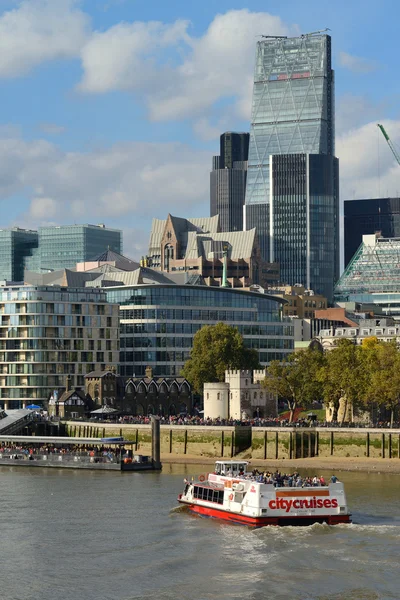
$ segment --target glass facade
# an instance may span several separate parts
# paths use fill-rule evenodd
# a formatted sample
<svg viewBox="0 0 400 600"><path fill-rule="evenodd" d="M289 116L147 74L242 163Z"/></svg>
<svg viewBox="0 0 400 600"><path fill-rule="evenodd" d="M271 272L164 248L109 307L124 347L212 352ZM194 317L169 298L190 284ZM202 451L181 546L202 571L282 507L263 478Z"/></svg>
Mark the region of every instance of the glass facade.
<svg viewBox="0 0 400 600"><path fill-rule="evenodd" d="M282 318L281 301L270 296L233 289L209 288L201 286L151 285L106 289L107 300L120 304L120 374L124 376L144 376L146 366L151 365L155 376L178 376L185 362L189 357L194 335L203 325L225 322L237 327L244 338L246 346L258 350L261 364L265 365L275 359L280 360L285 355L293 351L293 325Z"/></svg>
<svg viewBox="0 0 400 600"><path fill-rule="evenodd" d="M330 155L294 154L292 155L275 155L271 157L271 168L273 179L273 192L271 196L271 222L270 253L273 260L281 264L281 280L293 284L299 283L331 300L333 296L333 286L339 275L338 207L338 160Z"/></svg>
<svg viewBox="0 0 400 600"><path fill-rule="evenodd" d="M400 238L381 238L374 234L363 236L363 242L341 276L335 288L335 302L352 302L370 304L376 304L382 307L384 314L400 317Z"/></svg>
<svg viewBox="0 0 400 600"><path fill-rule="evenodd" d="M264 259L281 263L281 282L293 285L297 283L310 287L332 299L333 284L338 274L338 186L337 182L338 164L334 156L334 78L331 66L331 38L327 35L306 35L296 38L264 39L257 43L246 193L245 220L246 230L256 226ZM330 239L317 250L312 248L312 238L320 238L323 231Z"/></svg>
<svg viewBox="0 0 400 600"><path fill-rule="evenodd" d="M0 280L12 282L22 282L24 278L24 268L33 255L37 251L38 241L38 233L35 231L15 228L9 229L0 229Z"/></svg>
<svg viewBox="0 0 400 600"><path fill-rule="evenodd" d="M77 262L82 262L90 260L108 249L112 250L120 254L122 253L122 233L120 230L108 229L103 226L87 225L73 225L69 226L62 226L40 227L39 232L40 266L42 272L48 270L60 270L66 268L75 268Z"/></svg>
<svg viewBox="0 0 400 600"><path fill-rule="evenodd" d="M220 231L243 231L243 208L245 200L249 138L249 133L226 132L220 136L220 155L213 158L213 169L210 174L210 216L219 215Z"/></svg>
<svg viewBox="0 0 400 600"><path fill-rule="evenodd" d="M119 355L119 306L108 304L103 290L63 288L56 286L13 286L0 288L0 407L17 408L32 402L45 405L52 392L64 387L66 378L70 375L72 387L84 387L84 374L97 369L103 369L108 365L117 367Z"/></svg>
<svg viewBox="0 0 400 600"><path fill-rule="evenodd" d="M331 68L331 38L327 34L294 38L265 39L257 43L252 106L252 119L249 150L246 204L266 202L269 197L269 155L276 154L311 153L334 154L333 91L333 72Z"/></svg>
<svg viewBox="0 0 400 600"><path fill-rule="evenodd" d="M379 231L384 238L400 237L400 198L375 198L371 199L350 200L344 201L344 226L345 266L347 266L362 242L362 236L366 234L373 234Z"/></svg>

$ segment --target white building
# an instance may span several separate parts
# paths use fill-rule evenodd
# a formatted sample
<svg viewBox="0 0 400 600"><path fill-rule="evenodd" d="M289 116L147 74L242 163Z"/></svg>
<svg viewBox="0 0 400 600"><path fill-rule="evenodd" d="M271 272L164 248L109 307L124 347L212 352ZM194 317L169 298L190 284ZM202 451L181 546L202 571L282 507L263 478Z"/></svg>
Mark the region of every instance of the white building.
<svg viewBox="0 0 400 600"><path fill-rule="evenodd" d="M276 416L276 399L261 386L261 382L265 377L265 370L257 370L253 371L245 370L225 370L225 382L213 383L204 383L204 417L213 419L217 418L226 419L244 419L256 417L266 417L271 415Z"/></svg>

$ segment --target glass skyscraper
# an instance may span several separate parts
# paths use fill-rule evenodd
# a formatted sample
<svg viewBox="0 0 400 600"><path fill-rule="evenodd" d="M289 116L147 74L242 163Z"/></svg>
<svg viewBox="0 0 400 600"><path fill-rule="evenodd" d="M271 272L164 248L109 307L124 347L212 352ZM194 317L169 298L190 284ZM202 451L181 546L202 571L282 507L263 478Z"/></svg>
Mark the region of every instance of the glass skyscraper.
<svg viewBox="0 0 400 600"><path fill-rule="evenodd" d="M332 299L333 283L338 276L339 264L338 225L338 162L334 155L334 76L331 67L331 36L318 34L291 38L266 38L257 43L245 208L245 229L256 227L265 260L281 262L281 279L289 284L300 283Z"/></svg>
<svg viewBox="0 0 400 600"><path fill-rule="evenodd" d="M40 227L39 232L40 267L41 272L48 270L60 270L66 268L75 268L77 263L91 260L101 253L109 249L121 254L122 250L122 231L107 228L103 225L86 225L75 225Z"/></svg>
<svg viewBox="0 0 400 600"><path fill-rule="evenodd" d="M24 277L24 270L27 266L27 262L32 259L32 257L37 250L38 244L38 231L21 229L16 227L7 229L0 229L0 280L12 282L22 282Z"/></svg>
<svg viewBox="0 0 400 600"><path fill-rule="evenodd" d="M239 231L243 230L243 207L245 200L249 137L249 133L226 132L220 136L220 156L213 156L213 169L210 174L210 216L218 215L221 232Z"/></svg>

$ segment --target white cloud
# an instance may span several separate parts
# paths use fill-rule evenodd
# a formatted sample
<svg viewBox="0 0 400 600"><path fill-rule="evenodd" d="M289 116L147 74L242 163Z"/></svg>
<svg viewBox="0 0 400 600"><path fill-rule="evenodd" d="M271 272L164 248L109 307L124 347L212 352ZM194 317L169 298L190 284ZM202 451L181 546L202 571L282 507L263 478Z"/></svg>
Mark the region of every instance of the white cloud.
<svg viewBox="0 0 400 600"><path fill-rule="evenodd" d="M85 92L102 93L117 89L122 90L144 90L148 91L167 81L168 66L158 64L167 47L175 47L183 41L190 40L186 32L189 21L179 20L169 26L160 22L148 22L120 23L103 32L94 32L82 50L81 56L84 73L78 89Z"/></svg>
<svg viewBox="0 0 400 600"><path fill-rule="evenodd" d="M265 33L276 35L291 33L279 17L264 13L257 13L244 9L231 11L216 16L203 36L196 38L188 35L188 22L179 20L169 26L159 22L123 24L117 25L104 32L95 33L82 50L83 77L78 89L88 93L98 93L116 90L130 90L141 93L148 105L151 119L156 120L178 119L203 116L206 111L221 99L235 97L237 114L249 119L256 36Z"/></svg>
<svg viewBox="0 0 400 600"><path fill-rule="evenodd" d="M400 195L400 167L395 160L389 148L375 122L351 130L339 136L336 143L336 153L340 160L340 194L342 199L383 197ZM394 143L400 145L400 121L385 121L383 123Z"/></svg>
<svg viewBox="0 0 400 600"><path fill-rule="evenodd" d="M134 224L137 219L150 219L154 216L165 217L169 211L183 214L208 213L209 181L208 176L210 157L208 152L198 151L179 143L123 143L89 152L63 152L55 145L43 140L26 141L17 137L4 137L0 142L0 201L16 194L30 198L29 214L20 215L24 222L31 220L30 226L47 219L56 219L60 222L86 221L114 219L127 226Z"/></svg>
<svg viewBox="0 0 400 600"><path fill-rule="evenodd" d="M380 120L380 115L385 113L388 102L384 100L376 103L366 96L362 96L350 94L345 94L341 96L337 102L335 120L336 130L337 136L368 123L374 119Z"/></svg>
<svg viewBox="0 0 400 600"><path fill-rule="evenodd" d="M66 131L66 129L64 126L58 125L54 123L48 123L44 122L39 125L40 130L50 135L57 135L62 133Z"/></svg>
<svg viewBox="0 0 400 600"><path fill-rule="evenodd" d="M81 48L88 34L89 18L76 5L76 0L25 0L18 3L17 8L3 13L0 17L0 77L17 77L27 72L34 67L46 61L57 59L64 59L78 56Z"/></svg>
<svg viewBox="0 0 400 600"><path fill-rule="evenodd" d="M340 66L341 66L355 73L369 73L376 70L378 68L378 64L376 61L370 60L360 57L355 56L345 52L340 52L338 57Z"/></svg>

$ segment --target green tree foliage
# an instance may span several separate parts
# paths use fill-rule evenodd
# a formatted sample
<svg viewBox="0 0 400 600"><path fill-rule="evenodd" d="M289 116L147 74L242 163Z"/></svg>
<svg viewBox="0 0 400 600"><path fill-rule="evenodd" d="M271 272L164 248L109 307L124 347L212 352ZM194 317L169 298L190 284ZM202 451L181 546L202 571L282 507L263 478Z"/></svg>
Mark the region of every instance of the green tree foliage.
<svg viewBox="0 0 400 600"><path fill-rule="evenodd" d="M258 354L255 350L246 348L242 337L237 328L223 323L219 323L215 325L204 326L195 334L192 348L189 359L185 364L181 373L191 384L195 393L203 393L203 383L225 381L225 369L261 369Z"/></svg>
<svg viewBox="0 0 400 600"><path fill-rule="evenodd" d="M333 420L336 420L340 399L344 398L344 416L346 413L348 403L352 403L353 408L362 404L368 382L368 372L365 367L366 354L368 350L354 344L352 340L347 339L343 339L338 342L337 346L325 354L326 360L325 365L317 372L317 379L321 382L322 386L325 403L333 402L334 408Z"/></svg>
<svg viewBox="0 0 400 600"><path fill-rule="evenodd" d="M369 370L369 384L366 390L365 397L366 403L374 403L372 404L383 406L390 411L391 419L391 427L393 424L394 414L399 405L400 397L400 354L399 349L395 340L388 342L380 342L375 345L374 349L373 361L369 355L370 351L366 352L366 360Z"/></svg>
<svg viewBox="0 0 400 600"><path fill-rule="evenodd" d="M317 348L310 348L290 355L282 362L276 361L272 361L267 368L266 377L263 382L263 386L270 392L276 394L279 398L287 401L290 412L290 416L289 421L292 422L294 412L297 406L320 399L322 395L322 386L320 381L317 377L317 373L322 369L325 362L325 358L322 352Z"/></svg>

